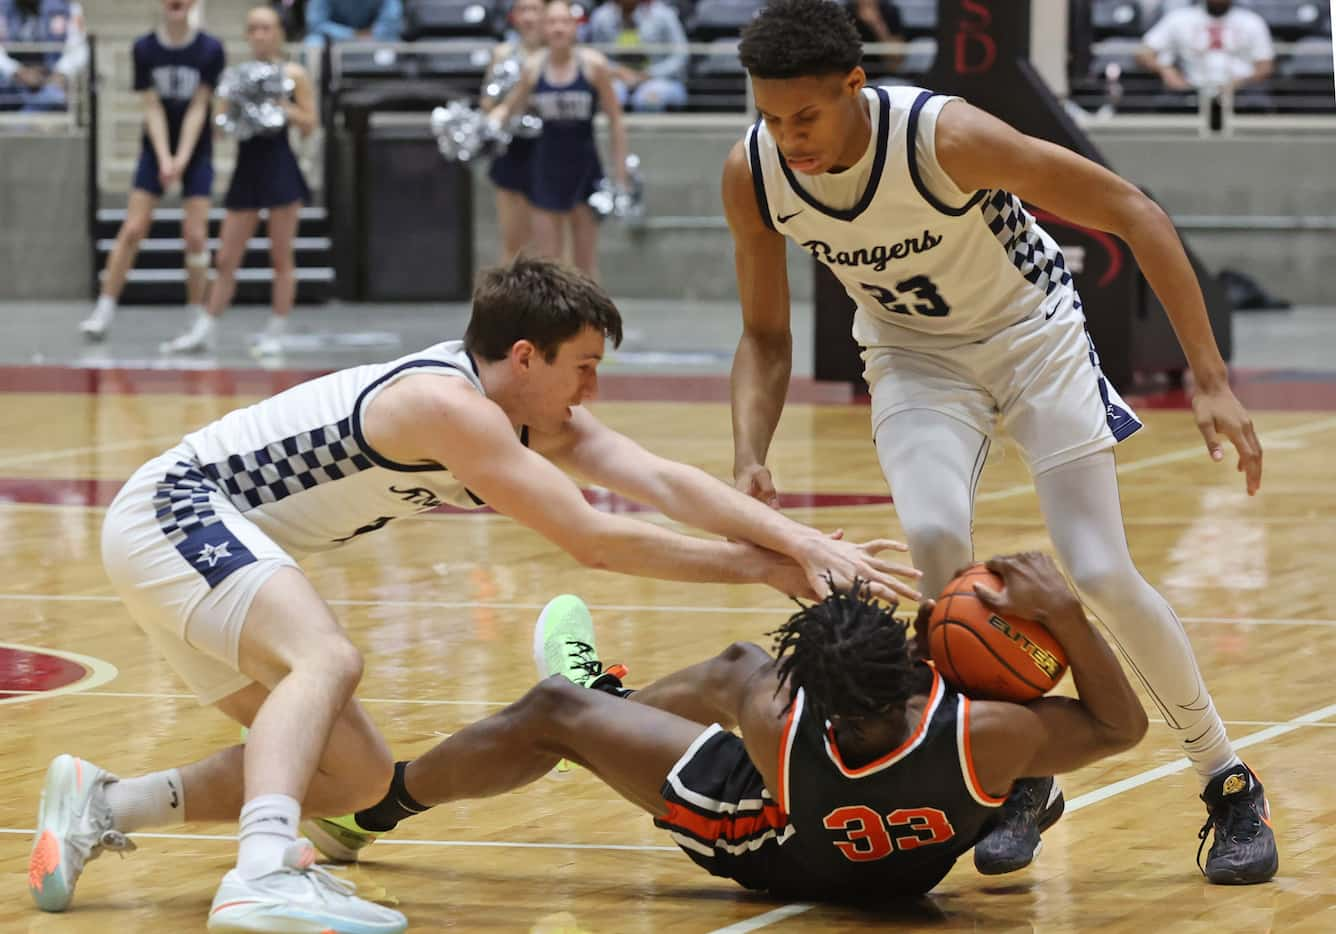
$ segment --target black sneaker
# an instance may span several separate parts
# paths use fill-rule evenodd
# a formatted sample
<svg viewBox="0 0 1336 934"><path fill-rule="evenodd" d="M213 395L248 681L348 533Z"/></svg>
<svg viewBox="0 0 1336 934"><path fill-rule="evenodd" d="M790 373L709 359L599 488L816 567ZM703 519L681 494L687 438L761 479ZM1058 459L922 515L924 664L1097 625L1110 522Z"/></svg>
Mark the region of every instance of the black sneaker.
<svg viewBox="0 0 1336 934"><path fill-rule="evenodd" d="M1208 807L1209 817L1199 832L1200 842L1197 857L1198 867L1212 884L1260 884L1272 879L1278 870L1278 854L1263 785L1254 773L1241 763L1213 777L1201 797ZM1213 827L1214 835L1204 868L1201 862L1201 852Z"/></svg>
<svg viewBox="0 0 1336 934"><path fill-rule="evenodd" d="M1061 817L1065 807L1064 796L1052 777L1017 780L1001 810L999 817L987 834L974 846L974 860L977 871L985 875L998 875L1017 871L1029 865L1038 854L1042 846L1041 835Z"/></svg>

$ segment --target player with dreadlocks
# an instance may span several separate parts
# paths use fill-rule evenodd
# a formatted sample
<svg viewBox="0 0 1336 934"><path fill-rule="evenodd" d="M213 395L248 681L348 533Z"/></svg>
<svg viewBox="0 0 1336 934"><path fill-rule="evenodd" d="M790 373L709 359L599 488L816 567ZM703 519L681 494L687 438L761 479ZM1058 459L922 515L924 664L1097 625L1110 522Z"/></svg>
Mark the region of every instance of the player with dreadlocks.
<svg viewBox="0 0 1336 934"><path fill-rule="evenodd" d="M1050 557L1032 553L987 562L1005 583L1000 594L982 589L979 596L997 610L1043 620L1067 651L1080 698L1046 697L1027 705L968 700L944 683L908 637L908 628L857 584L801 609L774 633L777 659L754 644L736 643L715 657L631 693L598 663L589 612L575 596L557 597L538 620L534 651L547 678L503 711L463 729L412 763L398 763L392 792L379 805L355 815L361 828L386 831L408 816L444 802L496 795L536 781L564 758L586 767L630 801L647 810L693 860L711 873L784 896L831 900L925 893L938 883L987 827L1018 776L1067 772L1130 747L1144 735L1147 718L1109 646L1096 633ZM926 619L931 603L920 608L917 629Z"/></svg>

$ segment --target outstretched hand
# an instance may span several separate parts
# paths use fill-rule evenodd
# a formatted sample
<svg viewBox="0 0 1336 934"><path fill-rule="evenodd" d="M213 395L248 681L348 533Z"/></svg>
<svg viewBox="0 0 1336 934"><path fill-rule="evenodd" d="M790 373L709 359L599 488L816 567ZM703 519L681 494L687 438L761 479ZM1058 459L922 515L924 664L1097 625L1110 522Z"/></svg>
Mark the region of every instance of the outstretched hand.
<svg viewBox="0 0 1336 934"><path fill-rule="evenodd" d="M1079 610L1079 602L1051 556L1038 551L1016 554L995 557L984 563L987 569L1002 578L1004 588L998 592L976 581L973 588L980 601L991 610L1001 614L1012 615L1045 623L1069 615L1074 608Z"/></svg>
<svg viewBox="0 0 1336 934"><path fill-rule="evenodd" d="M921 597L920 593L905 581L916 582L923 574L909 565L889 562L876 556L885 551L908 552L908 545L889 539L878 539L863 543L844 541L842 529L826 536L814 536L807 540L802 554L793 556L803 570L809 584L818 596L824 597L830 592L831 584L842 589L851 588L855 579L866 581L872 596L894 603L902 597L918 601Z"/></svg>
<svg viewBox="0 0 1336 934"><path fill-rule="evenodd" d="M1260 487L1262 471L1262 448L1247 412L1228 386L1210 390L1198 390L1191 400L1196 425L1203 436L1211 459L1219 463L1224 457L1221 435L1228 439L1238 451L1237 470L1245 474L1246 489L1249 495L1254 495Z"/></svg>

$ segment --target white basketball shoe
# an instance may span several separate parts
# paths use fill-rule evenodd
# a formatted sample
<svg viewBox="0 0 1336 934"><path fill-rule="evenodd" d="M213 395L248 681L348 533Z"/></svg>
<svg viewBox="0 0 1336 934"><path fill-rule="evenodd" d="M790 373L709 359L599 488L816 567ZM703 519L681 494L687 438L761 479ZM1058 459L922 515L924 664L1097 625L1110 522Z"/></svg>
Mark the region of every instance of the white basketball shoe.
<svg viewBox="0 0 1336 934"><path fill-rule="evenodd" d="M105 787L118 779L103 769L70 755L62 754L54 759L48 768L40 805L35 839L29 861L28 879L30 895L42 911L57 912L65 910L72 900L76 883L86 864L100 855L104 849L130 851L136 847L125 835L114 829L111 811L106 799Z"/></svg>
<svg viewBox="0 0 1336 934"><path fill-rule="evenodd" d="M407 920L401 913L357 897L355 884L338 878L315 863L315 850L307 839L299 839L286 849L282 867L255 879L245 880L235 868L225 876L213 900L207 928L215 932L294 932L301 934L399 934L407 929Z"/></svg>

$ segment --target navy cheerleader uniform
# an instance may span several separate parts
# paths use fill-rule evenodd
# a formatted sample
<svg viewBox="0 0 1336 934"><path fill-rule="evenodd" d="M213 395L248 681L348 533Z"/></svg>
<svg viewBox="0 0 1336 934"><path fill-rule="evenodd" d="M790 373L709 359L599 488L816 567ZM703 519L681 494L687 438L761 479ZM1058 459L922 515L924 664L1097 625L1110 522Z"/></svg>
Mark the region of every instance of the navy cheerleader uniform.
<svg viewBox="0 0 1336 934"><path fill-rule="evenodd" d="M596 189L603 176L594 135L593 120L597 107L597 91L579 66L575 79L567 85L557 85L548 80L546 59L531 96L534 110L543 120L542 130L533 149L530 200L536 207L550 212L565 213L583 203Z"/></svg>
<svg viewBox="0 0 1336 934"><path fill-rule="evenodd" d="M228 210L255 210L285 206L297 202L308 202L310 198L309 190L290 144L287 126L277 133L258 135L238 143L235 168L224 202Z"/></svg>
<svg viewBox="0 0 1336 934"><path fill-rule="evenodd" d="M167 124L168 146L172 153L176 152L185 116L197 88L204 85L215 89L225 63L224 49L220 41L207 33L199 32L181 46L167 46L156 33L146 34L135 41L132 52L135 91L155 90L163 106ZM213 180L211 114L207 111L200 135L181 178L183 197L211 197ZM156 196L163 195L158 159L145 128L133 186Z"/></svg>
<svg viewBox="0 0 1336 934"><path fill-rule="evenodd" d="M511 142L504 153L492 161L487 176L497 188L514 192L528 198L530 197L532 174L532 159L536 141L534 138L515 137ZM526 56L522 46L517 40L512 58L517 61L522 69Z"/></svg>

